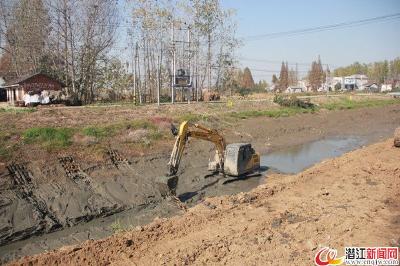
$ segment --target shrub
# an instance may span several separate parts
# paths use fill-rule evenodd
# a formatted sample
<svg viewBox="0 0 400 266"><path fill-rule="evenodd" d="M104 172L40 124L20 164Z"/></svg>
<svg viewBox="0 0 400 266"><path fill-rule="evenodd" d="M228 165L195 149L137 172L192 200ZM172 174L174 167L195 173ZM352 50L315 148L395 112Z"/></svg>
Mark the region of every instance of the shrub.
<svg viewBox="0 0 400 266"><path fill-rule="evenodd" d="M307 109L311 109L315 107L315 105L308 101L304 101L300 99L299 99L295 96L286 97L279 95L275 95L274 99L273 101L281 106L288 107L297 107Z"/></svg>

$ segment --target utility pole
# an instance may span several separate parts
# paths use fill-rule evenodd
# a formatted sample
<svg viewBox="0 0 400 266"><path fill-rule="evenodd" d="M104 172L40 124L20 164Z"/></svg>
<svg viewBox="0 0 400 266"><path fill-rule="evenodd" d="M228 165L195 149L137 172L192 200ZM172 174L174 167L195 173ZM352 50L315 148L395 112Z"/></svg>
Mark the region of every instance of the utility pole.
<svg viewBox="0 0 400 266"><path fill-rule="evenodd" d="M133 87L134 103L136 106L137 102L137 88L136 83L137 85L136 71L136 67L137 49L137 42L136 45L133 44L134 47L132 47L133 49L133 56L132 60L133 60L132 64L133 80Z"/></svg>
<svg viewBox="0 0 400 266"><path fill-rule="evenodd" d="M175 48L174 31L174 22L172 19L171 24L171 40L172 58L172 63L171 68L172 72L171 89L171 103L174 104L174 93L175 75L175 63L176 57L175 52L176 54Z"/></svg>
<svg viewBox="0 0 400 266"><path fill-rule="evenodd" d="M160 94L162 82L161 79L161 67L163 51L161 46L160 56L159 54L157 59L158 67L157 76L158 84L157 97L157 101L158 107L160 104Z"/></svg>
<svg viewBox="0 0 400 266"><path fill-rule="evenodd" d="M137 82L138 86L138 91L139 103L142 104L142 97L141 84L141 80L140 63L139 65L140 60L138 51L139 49L138 44L136 44L136 50L137 64L138 80Z"/></svg>
<svg viewBox="0 0 400 266"><path fill-rule="evenodd" d="M189 71L190 79L189 78L190 87L188 87L187 92L187 96L188 104L190 104L191 90L192 84L193 80L192 82L191 58L191 29L189 25L187 32L188 51L188 67Z"/></svg>
<svg viewBox="0 0 400 266"><path fill-rule="evenodd" d="M180 21L176 29L175 28L175 21L171 20L171 41L170 48L172 56L171 69L171 103L173 104L175 101L175 95L177 92L176 88L179 88L178 92L181 97L181 101L185 101L184 97L188 97L188 103L190 103L190 94L193 83L191 57L192 59L191 40L191 27Z"/></svg>

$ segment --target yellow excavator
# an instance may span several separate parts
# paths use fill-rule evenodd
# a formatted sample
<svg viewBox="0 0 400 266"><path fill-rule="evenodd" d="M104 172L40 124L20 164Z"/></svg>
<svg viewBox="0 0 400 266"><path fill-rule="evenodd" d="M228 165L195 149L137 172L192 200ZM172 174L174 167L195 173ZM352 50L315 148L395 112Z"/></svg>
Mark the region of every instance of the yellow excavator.
<svg viewBox="0 0 400 266"><path fill-rule="evenodd" d="M208 128L198 124L193 124L185 121L183 121L178 129L173 125L171 125L171 130L176 139L170 158L168 165L168 171L167 176L157 177L155 181L160 191L163 196L174 195L178 184L178 178L177 174L182 157L184 149L189 138L195 138L205 140L214 143L216 149L215 153L214 160L209 162L208 170L212 171L212 172L235 177L247 176L256 173L260 166L260 155L254 151L250 143L240 143L226 144L224 137L219 134L217 130Z"/></svg>
<svg viewBox="0 0 400 266"><path fill-rule="evenodd" d="M254 172L260 168L260 155L254 151L250 143L235 143L226 145L224 137L219 134L217 130L208 128L198 124L193 124L185 121L180 124L179 130L174 127L171 128L172 132L176 137L175 145L174 145L168 165L169 172L168 175L173 177L177 173L186 143L190 137L205 140L214 143L216 150L214 160L210 162L208 167L210 171L222 173L223 175L236 176L243 176Z"/></svg>

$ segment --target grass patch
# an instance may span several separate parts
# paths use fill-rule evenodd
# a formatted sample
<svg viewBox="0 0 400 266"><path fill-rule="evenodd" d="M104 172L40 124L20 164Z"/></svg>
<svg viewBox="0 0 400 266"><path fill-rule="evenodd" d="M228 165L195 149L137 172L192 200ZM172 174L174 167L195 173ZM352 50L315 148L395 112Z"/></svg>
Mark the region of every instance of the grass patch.
<svg viewBox="0 0 400 266"><path fill-rule="evenodd" d="M200 121L208 121L210 117L209 115L203 114L202 114L187 113L180 116L179 119L180 122L187 121L194 123Z"/></svg>
<svg viewBox="0 0 400 266"><path fill-rule="evenodd" d="M98 138L102 138L111 137L117 134L118 132L129 129L144 129L153 130L153 131L157 130L157 126L152 123L152 122L146 120L140 119L138 119L131 122L125 122L104 126L89 126L85 127L82 131L83 134L87 136L92 136Z"/></svg>
<svg viewBox="0 0 400 266"><path fill-rule="evenodd" d="M151 129L156 130L157 128L158 127L151 122L147 120L139 119L136 120L132 121L127 124L127 128L140 129Z"/></svg>
<svg viewBox="0 0 400 266"><path fill-rule="evenodd" d="M115 233L120 233L125 231L125 230L122 224L119 219L115 220L110 226L111 230Z"/></svg>
<svg viewBox="0 0 400 266"><path fill-rule="evenodd" d="M230 116L235 118L244 119L254 117L270 117L275 118L282 117L286 117L300 113L307 113L314 112L314 109L294 108L278 108L280 109L262 110L251 110L247 111L233 112L229 114Z"/></svg>
<svg viewBox="0 0 400 266"><path fill-rule="evenodd" d="M69 146L72 142L71 141L74 131L72 128L63 128L41 127L36 127L26 130L23 134L23 138L26 143L38 143L47 148L60 148Z"/></svg>
<svg viewBox="0 0 400 266"><path fill-rule="evenodd" d="M92 136L98 138L102 138L114 135L115 133L115 128L111 126L100 127L94 126L87 126L89 127L85 127L82 131L83 134L87 136Z"/></svg>
<svg viewBox="0 0 400 266"><path fill-rule="evenodd" d="M1 109L0 107L0 113L31 113L36 111L36 108L21 108L5 107L7 108L2 107Z"/></svg>
<svg viewBox="0 0 400 266"><path fill-rule="evenodd" d="M395 99L370 99L355 101L357 100L352 100L348 98L343 98L339 101L328 103L322 104L321 107L330 110L338 110L353 109L367 107L379 107L397 103L400 103L400 101Z"/></svg>
<svg viewBox="0 0 400 266"><path fill-rule="evenodd" d="M7 158L10 156L10 153L7 148L4 147L5 144L4 143L0 143L0 157Z"/></svg>

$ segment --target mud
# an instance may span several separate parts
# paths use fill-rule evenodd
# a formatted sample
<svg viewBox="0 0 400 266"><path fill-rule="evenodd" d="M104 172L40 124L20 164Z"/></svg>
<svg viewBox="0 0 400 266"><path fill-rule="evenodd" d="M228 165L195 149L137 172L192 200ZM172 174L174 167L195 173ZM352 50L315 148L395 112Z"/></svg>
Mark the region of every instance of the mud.
<svg viewBox="0 0 400 266"><path fill-rule="evenodd" d="M10 265L313 265L316 253L323 247L336 248L338 257L345 256L345 246L399 246L400 184L400 171L398 161L400 150L393 146L393 138L384 141L346 154L338 158L327 160L296 175L271 175L264 184L247 193L240 193L236 195L208 198L180 215L166 219L155 219L151 224L97 241L86 241L78 245L69 246L32 257L26 257L12 263Z"/></svg>
<svg viewBox="0 0 400 266"><path fill-rule="evenodd" d="M124 148L116 144L103 154L103 160L94 162L76 161L74 157L66 154L56 155L52 160L22 161L9 165L7 174L0 174L1 189L0 196L0 255L3 262L25 255L30 255L70 244L75 244L87 239L97 239L113 234L116 224L122 228L132 227L145 224L157 217L171 216L182 211L182 204L161 190L157 182L158 177L165 175L169 154L163 151L156 155L133 157L124 156ZM259 118L244 120L223 130L228 142L251 142L257 151L263 154L322 139L340 136L342 138L356 136L362 139L365 145L392 136L394 130L400 123L400 105L385 106L386 107L307 114L284 118ZM213 148L211 144L192 139L188 145L178 173L179 179L176 195L187 206L195 205L206 197L235 194L242 191L248 191L268 180L268 175L255 176L245 179L225 179L217 175L209 175L207 169L208 159L213 156ZM264 171L269 169L264 165Z"/></svg>
<svg viewBox="0 0 400 266"><path fill-rule="evenodd" d="M9 174L1 178L1 213L0 222L1 226L0 243L2 245L33 236L51 232L77 225L99 217L106 217L124 210L134 209L157 205L167 196L161 193L152 177L143 178L142 174L135 171L135 167L145 162L134 162L130 165L127 160L111 159L102 165L92 166L77 162L70 156L56 158L53 162L47 162L38 161L21 164L12 164L8 166ZM2 252L8 248L2 247ZM117 153L113 151L113 158ZM151 163L146 162L150 167ZM153 162L158 160L153 158Z"/></svg>

